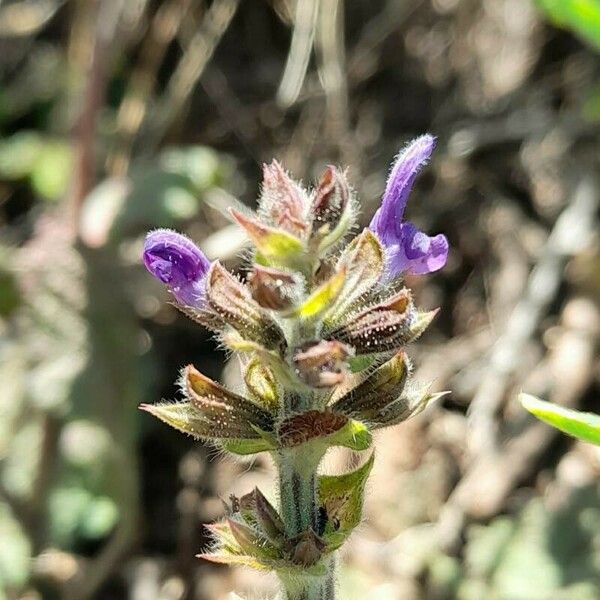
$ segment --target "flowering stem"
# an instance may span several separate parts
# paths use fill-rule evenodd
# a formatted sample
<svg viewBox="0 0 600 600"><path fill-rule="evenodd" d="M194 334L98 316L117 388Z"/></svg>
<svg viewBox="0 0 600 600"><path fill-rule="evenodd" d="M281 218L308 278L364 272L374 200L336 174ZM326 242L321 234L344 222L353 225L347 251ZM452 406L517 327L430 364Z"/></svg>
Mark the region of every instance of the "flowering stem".
<svg viewBox="0 0 600 600"><path fill-rule="evenodd" d="M245 284L216 261L211 263L188 238L168 230L153 231L146 238L143 260L150 272L167 286L186 314L218 334L229 349L247 354L243 373L247 397L231 391L189 366L183 370L181 380L185 401L141 407L176 428L195 437L216 441L226 451L244 456L270 451L278 471L279 505L277 510L257 488L239 498L232 496L226 519L209 527L215 543L202 557L217 563L239 564L276 572L281 583L280 600L335 600L336 564L334 556L360 521L366 482L373 463L373 454L357 469L338 475L318 474L318 466L330 446L342 446L358 452L371 448L372 430L396 424L421 411L435 396L428 388L406 387L411 365L403 348L424 331L437 311L423 312L415 308L410 291L387 283L405 272L424 273L439 269L448 255L445 236L430 238L408 223L398 223L417 170L430 156L435 141L430 136L418 139L398 160L383 203L369 229L365 229L339 252L336 246L352 226L355 210L352 191L342 171L329 166L310 194L291 179L277 161L265 166L259 214L251 215L231 209L231 214L256 246L256 262Z"/></svg>

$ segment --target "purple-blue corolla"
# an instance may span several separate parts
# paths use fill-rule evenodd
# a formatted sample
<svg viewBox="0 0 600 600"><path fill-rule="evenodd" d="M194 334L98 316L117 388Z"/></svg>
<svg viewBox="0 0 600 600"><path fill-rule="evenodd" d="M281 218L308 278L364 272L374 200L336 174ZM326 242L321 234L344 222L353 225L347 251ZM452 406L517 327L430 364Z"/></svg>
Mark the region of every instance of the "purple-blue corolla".
<svg viewBox="0 0 600 600"><path fill-rule="evenodd" d="M143 259L145 266L151 274L165 284L176 299L182 305L198 307L203 304L205 293L205 279L211 263L201 250L189 239L183 235L168 229L160 229L148 233L144 242Z"/></svg>
<svg viewBox="0 0 600 600"><path fill-rule="evenodd" d="M392 279L404 273L419 274L431 273L440 269L446 264L449 247L447 239L442 233L431 237L419 230L413 223L403 220L406 204L415 179L421 169L430 157L437 143L433 136L426 134L414 140L398 155L390 173L380 207L375 214L369 227L377 236L386 249L387 259L387 278Z"/></svg>

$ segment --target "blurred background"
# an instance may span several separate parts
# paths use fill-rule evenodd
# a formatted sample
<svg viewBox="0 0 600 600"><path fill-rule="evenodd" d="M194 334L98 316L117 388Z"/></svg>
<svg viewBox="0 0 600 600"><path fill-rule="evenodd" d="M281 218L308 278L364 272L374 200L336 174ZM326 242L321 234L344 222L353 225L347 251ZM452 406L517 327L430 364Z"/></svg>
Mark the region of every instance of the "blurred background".
<svg viewBox="0 0 600 600"><path fill-rule="evenodd" d="M597 215L600 118L600 0L242 0L2 0L0 14L0 599L220 600L233 588L256 600L273 592L272 578L204 563L193 557L208 541L202 524L221 517L226 495L272 486L269 460L234 462L137 411L138 403L176 397L177 369L192 361L205 373L237 385L238 369L206 334L168 304L168 294L140 266L141 241L147 229L166 226L187 232L209 254L242 271L244 239L222 214L228 205L255 203L264 162L276 157L299 178L310 183L328 163L346 165L363 204L362 224L367 224L381 196L390 160L408 139L427 131L439 136L439 147L412 195L407 215L430 233L445 232L453 248L448 266L437 274L408 281L423 308L441 307L441 315L413 351L417 379L453 393L418 418L380 434L363 522L344 552L340 598L382 600L597 600L600 596L600 455L597 448L572 440L526 415L514 399L520 389L563 405L599 412L600 245ZM340 468L349 457L335 454L325 468Z"/></svg>

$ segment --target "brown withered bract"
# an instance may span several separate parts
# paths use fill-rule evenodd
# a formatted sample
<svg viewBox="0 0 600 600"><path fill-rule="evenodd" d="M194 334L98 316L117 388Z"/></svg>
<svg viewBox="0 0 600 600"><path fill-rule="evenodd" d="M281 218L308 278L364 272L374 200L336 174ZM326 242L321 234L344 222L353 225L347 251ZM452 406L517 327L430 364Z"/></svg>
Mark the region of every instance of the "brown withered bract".
<svg viewBox="0 0 600 600"><path fill-rule="evenodd" d="M295 564L308 567L317 563L326 548L326 544L323 539L318 536L312 529L308 529L288 541L290 556L291 561Z"/></svg>
<svg viewBox="0 0 600 600"><path fill-rule="evenodd" d="M283 270L255 265L248 278L248 285L253 298L261 307L273 310L284 310L290 308L294 303L298 294L297 288L300 284L299 279L288 272Z"/></svg>
<svg viewBox="0 0 600 600"><path fill-rule="evenodd" d="M353 355L353 349L346 344L337 341L321 340L322 341L307 344L297 350L292 358L298 377L307 384L315 388L330 387L338 384L344 379L347 368L347 359Z"/></svg>
<svg viewBox="0 0 600 600"><path fill-rule="evenodd" d="M285 533L285 528L284 524L275 508L271 504L258 488L254 488L252 492L243 496L240 500L240 508L242 512L246 511L257 524L271 542L276 543L282 541Z"/></svg>
<svg viewBox="0 0 600 600"><path fill-rule="evenodd" d="M348 421L347 417L341 413L329 411L311 410L291 417L282 422L279 427L278 433L280 442L283 447L292 447L300 445L312 439L328 435L335 433L345 426Z"/></svg>

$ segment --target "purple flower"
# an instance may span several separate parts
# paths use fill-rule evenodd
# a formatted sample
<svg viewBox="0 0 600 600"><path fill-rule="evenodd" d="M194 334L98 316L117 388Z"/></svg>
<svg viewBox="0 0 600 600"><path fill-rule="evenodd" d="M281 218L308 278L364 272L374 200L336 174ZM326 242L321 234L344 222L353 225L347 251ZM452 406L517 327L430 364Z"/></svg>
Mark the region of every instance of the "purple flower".
<svg viewBox="0 0 600 600"><path fill-rule="evenodd" d="M158 229L147 234L144 245L143 260L146 267L151 274L165 284L180 304L197 307L203 302L205 291L204 281L211 264L201 250L189 239L183 235L168 229Z"/></svg>
<svg viewBox="0 0 600 600"><path fill-rule="evenodd" d="M441 269L446 263L449 249L446 237L442 234L431 237L420 231L410 222L402 220L408 198L416 177L431 155L437 142L433 136L426 134L414 140L398 155L390 173L380 208L376 212L369 226L376 234L386 249L387 255L387 276L391 279L406 272L413 274L425 274Z"/></svg>

